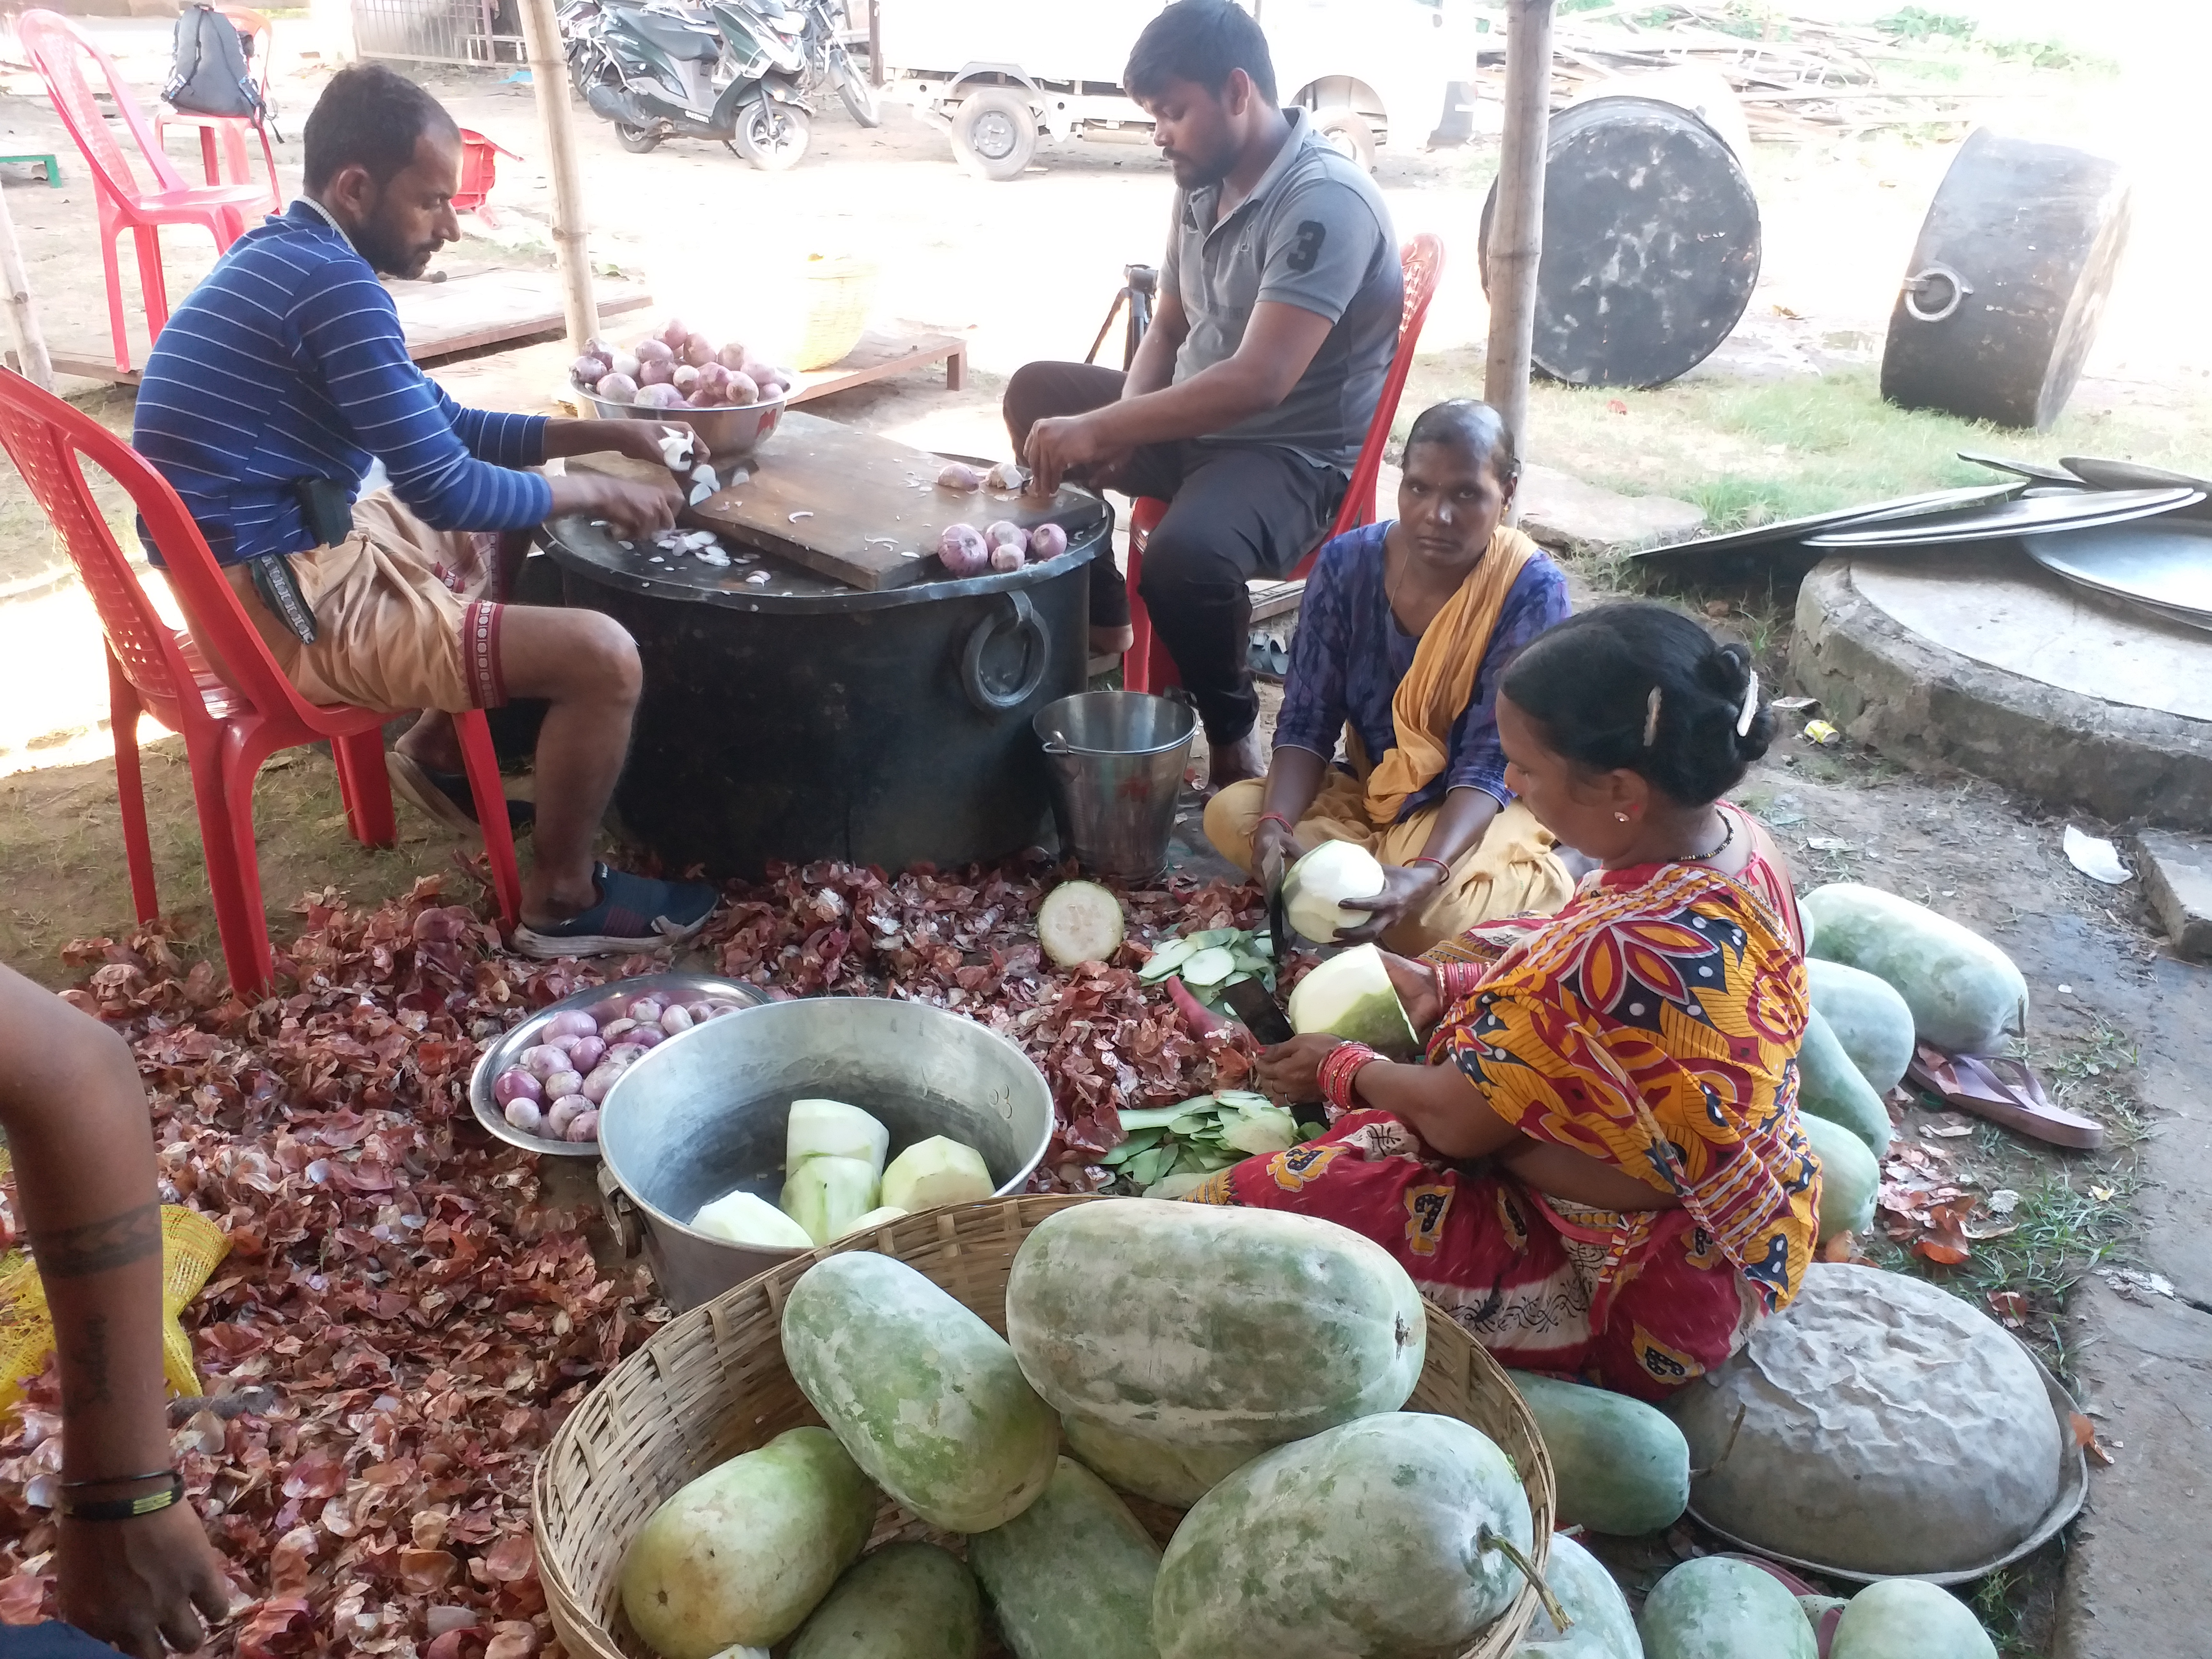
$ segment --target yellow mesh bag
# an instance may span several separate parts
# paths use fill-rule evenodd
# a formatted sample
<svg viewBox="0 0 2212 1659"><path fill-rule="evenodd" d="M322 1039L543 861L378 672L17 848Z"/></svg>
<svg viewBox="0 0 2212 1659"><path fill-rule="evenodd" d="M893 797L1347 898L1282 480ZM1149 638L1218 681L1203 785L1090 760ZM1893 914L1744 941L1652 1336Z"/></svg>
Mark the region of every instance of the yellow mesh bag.
<svg viewBox="0 0 2212 1659"><path fill-rule="evenodd" d="M201 1290L228 1249L228 1238L211 1219L182 1206L163 1206L161 1213L163 1258L163 1359L165 1377L172 1392L182 1397L200 1395L190 1340L179 1323L180 1312ZM33 1262L21 1251L12 1251L0 1257L0 1412L14 1405L26 1382L38 1376L53 1346L54 1334L46 1299Z"/></svg>

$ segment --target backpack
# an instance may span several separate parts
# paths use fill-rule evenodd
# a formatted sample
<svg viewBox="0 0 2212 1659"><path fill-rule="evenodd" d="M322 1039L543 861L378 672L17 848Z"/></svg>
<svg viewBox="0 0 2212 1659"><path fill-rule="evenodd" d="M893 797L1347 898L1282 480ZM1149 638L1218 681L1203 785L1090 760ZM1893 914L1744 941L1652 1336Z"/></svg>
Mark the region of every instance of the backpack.
<svg viewBox="0 0 2212 1659"><path fill-rule="evenodd" d="M266 117L259 92L250 74L248 39L204 0L192 0L181 9L174 27L172 73L161 90L161 98L177 110L210 115L251 118L258 126Z"/></svg>

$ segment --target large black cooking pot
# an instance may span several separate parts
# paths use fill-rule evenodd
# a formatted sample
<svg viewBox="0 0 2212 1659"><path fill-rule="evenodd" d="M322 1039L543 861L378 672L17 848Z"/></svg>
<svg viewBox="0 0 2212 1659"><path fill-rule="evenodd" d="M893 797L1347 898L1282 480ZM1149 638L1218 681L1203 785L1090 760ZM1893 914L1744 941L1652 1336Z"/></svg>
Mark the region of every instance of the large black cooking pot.
<svg viewBox="0 0 2212 1659"><path fill-rule="evenodd" d="M699 864L713 875L757 878L767 861L829 859L901 869L921 861L948 866L1006 855L1048 834L1048 781L1029 719L1048 702L1085 689L1088 624L1088 563L1111 543L1112 511L1102 501L1069 523L1070 549L1058 558L1013 572L863 592L770 560L720 568L670 555L659 565L577 516L546 526L546 548L562 567L565 602L601 610L623 623L640 645L645 684L630 754L615 800L625 831L676 871Z"/></svg>

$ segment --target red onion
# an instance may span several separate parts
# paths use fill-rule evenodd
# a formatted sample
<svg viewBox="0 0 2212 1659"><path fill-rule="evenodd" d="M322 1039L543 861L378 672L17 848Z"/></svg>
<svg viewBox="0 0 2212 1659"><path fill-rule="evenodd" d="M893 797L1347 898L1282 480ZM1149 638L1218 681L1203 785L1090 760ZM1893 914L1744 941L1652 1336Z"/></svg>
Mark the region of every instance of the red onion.
<svg viewBox="0 0 2212 1659"><path fill-rule="evenodd" d="M659 385L672 385L675 370L674 366L665 359L645 362L638 376L641 388Z"/></svg>
<svg viewBox="0 0 2212 1659"><path fill-rule="evenodd" d="M542 1132L543 1115L538 1103L526 1099L517 1099L507 1103L504 1109L505 1121L512 1127L526 1133L538 1134Z"/></svg>
<svg viewBox="0 0 2212 1659"><path fill-rule="evenodd" d="M710 1000L697 1000L684 1006L684 1010L695 1024L713 1018L719 1013L725 1011L727 1006Z"/></svg>
<svg viewBox="0 0 2212 1659"><path fill-rule="evenodd" d="M618 372L611 374L598 381L593 388L598 396L611 402L627 404L635 401L639 389L637 380L630 374Z"/></svg>
<svg viewBox="0 0 2212 1659"><path fill-rule="evenodd" d="M641 387L636 401L637 405L664 409L674 409L683 405L683 400L672 384L662 383Z"/></svg>
<svg viewBox="0 0 2212 1659"><path fill-rule="evenodd" d="M625 1017L610 1020L602 1026L600 1033L603 1039L611 1044L617 1042L627 1034L635 1029L638 1023Z"/></svg>
<svg viewBox="0 0 2212 1659"><path fill-rule="evenodd" d="M981 534L970 525L954 524L943 528L935 550L948 573L956 577L969 577L981 574L989 567L990 553Z"/></svg>
<svg viewBox="0 0 2212 1659"><path fill-rule="evenodd" d="M611 358L587 353L574 359L571 366L571 380L580 386L592 386L612 372L613 365Z"/></svg>
<svg viewBox="0 0 2212 1659"><path fill-rule="evenodd" d="M936 481L939 487L965 493L972 493L981 489L984 480L984 472L961 462L950 462L942 470Z"/></svg>
<svg viewBox="0 0 2212 1659"><path fill-rule="evenodd" d="M557 1101L562 1096L574 1094L581 1089L583 1079L581 1075L572 1068L545 1078L542 1082L545 1097Z"/></svg>
<svg viewBox="0 0 2212 1659"><path fill-rule="evenodd" d="M688 325L678 319L671 317L660 331L658 337L673 351L680 351L689 338L691 331Z"/></svg>
<svg viewBox="0 0 2212 1659"><path fill-rule="evenodd" d="M566 1051L549 1044L538 1044L525 1049L518 1057L517 1064L543 1082L558 1073L571 1069Z"/></svg>
<svg viewBox="0 0 2212 1659"><path fill-rule="evenodd" d="M569 1143L584 1143L596 1140L600 1117L599 1111L588 1109L579 1113L568 1122L562 1136Z"/></svg>
<svg viewBox="0 0 2212 1659"><path fill-rule="evenodd" d="M503 1105L520 1100L534 1103L544 1098L539 1079L519 1066L513 1066L501 1073L495 1078L491 1089L495 1099Z"/></svg>
<svg viewBox="0 0 2212 1659"><path fill-rule="evenodd" d="M742 370L749 358L743 345L733 342L723 345L716 354L716 360L725 369L733 372Z"/></svg>
<svg viewBox="0 0 2212 1659"><path fill-rule="evenodd" d="M700 391L700 371L696 368L687 365L675 369L671 382L678 391L688 398Z"/></svg>
<svg viewBox="0 0 2212 1659"><path fill-rule="evenodd" d="M572 1053L576 1045L586 1039L571 1031L544 1035L541 1039L541 1046L558 1048L565 1053Z"/></svg>
<svg viewBox="0 0 2212 1659"><path fill-rule="evenodd" d="M612 371L634 381L641 366L641 361L635 354L627 352L617 352L610 360Z"/></svg>
<svg viewBox="0 0 2212 1659"><path fill-rule="evenodd" d="M1066 530L1058 524L1048 522L1036 526L1030 532L1029 557L1032 562L1042 562L1058 556L1066 551L1067 539Z"/></svg>
<svg viewBox="0 0 2212 1659"><path fill-rule="evenodd" d="M641 1025L657 1024L666 1005L662 1000L652 997L640 997L632 1002L628 1011L630 1018L639 1022Z"/></svg>
<svg viewBox="0 0 2212 1659"><path fill-rule="evenodd" d="M761 401L761 391L759 386L750 376L741 372L733 371L726 385L724 395L730 404L736 406L749 406Z"/></svg>
<svg viewBox="0 0 2212 1659"><path fill-rule="evenodd" d="M586 1078L579 1092L595 1105L603 1101L608 1092L628 1068L627 1065L605 1061Z"/></svg>
<svg viewBox="0 0 2212 1659"><path fill-rule="evenodd" d="M1002 520L993 523L984 531L986 540L993 545L1012 545L1026 550L1030 539L1029 532L1011 520Z"/></svg>
<svg viewBox="0 0 2212 1659"><path fill-rule="evenodd" d="M1008 573L1022 568L1026 561L1023 548L1010 543L994 544L988 556L990 567L994 572Z"/></svg>
<svg viewBox="0 0 2212 1659"><path fill-rule="evenodd" d="M611 1045L602 1062L602 1068L607 1066L626 1067L641 1059L647 1050L647 1045L626 1038L623 1042Z"/></svg>
<svg viewBox="0 0 2212 1659"><path fill-rule="evenodd" d="M655 1047L664 1039L665 1034L658 1025L641 1025L628 1036L626 1040L629 1044L647 1048Z"/></svg>
<svg viewBox="0 0 2212 1659"><path fill-rule="evenodd" d="M678 354L684 362L695 368L715 360L715 349L710 341L702 334L692 332L687 336L679 350Z"/></svg>
<svg viewBox="0 0 2212 1659"><path fill-rule="evenodd" d="M592 1103L580 1096L569 1096L556 1100L545 1111L544 1120L544 1133L554 1137L562 1137L568 1125L580 1113L594 1109Z"/></svg>
<svg viewBox="0 0 2212 1659"><path fill-rule="evenodd" d="M599 1023L592 1013L572 1009L556 1013L547 1020L540 1041L550 1041L553 1036L565 1033L582 1037L598 1035Z"/></svg>
<svg viewBox="0 0 2212 1659"><path fill-rule="evenodd" d="M605 1054L607 1045L602 1038L595 1036L576 1039L576 1045L568 1051L573 1069L587 1075L599 1064Z"/></svg>
<svg viewBox="0 0 2212 1659"><path fill-rule="evenodd" d="M672 349L661 338L649 337L638 343L635 354L641 365L654 362L672 363L674 354Z"/></svg>
<svg viewBox="0 0 2212 1659"><path fill-rule="evenodd" d="M660 1023L661 1030L671 1036L690 1029L694 1023L687 1011L682 1006L672 1006L664 1012Z"/></svg>

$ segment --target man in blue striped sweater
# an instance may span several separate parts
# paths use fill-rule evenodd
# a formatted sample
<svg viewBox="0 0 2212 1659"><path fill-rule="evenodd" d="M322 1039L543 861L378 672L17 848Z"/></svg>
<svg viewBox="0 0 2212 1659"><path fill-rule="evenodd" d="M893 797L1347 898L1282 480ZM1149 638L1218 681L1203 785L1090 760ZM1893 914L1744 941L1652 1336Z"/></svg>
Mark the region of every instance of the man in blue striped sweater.
<svg viewBox="0 0 2212 1659"><path fill-rule="evenodd" d="M661 427L641 422L552 419L462 409L413 365L381 273L412 278L459 230L452 205L462 153L456 124L428 93L388 70L358 65L334 76L305 125L306 193L239 240L169 319L146 363L133 443L179 492L280 668L309 701L423 714L388 759L398 790L453 828L476 829L449 714L521 696L549 701L536 755L535 857L525 880L518 949L542 957L646 950L696 933L714 905L711 886L653 881L594 862L592 845L624 758L641 678L635 642L617 623L597 611L500 604L532 527L556 514L583 511L634 537L672 525L678 494L591 473L549 477L530 470L551 457L614 451L659 464ZM354 500L372 459L381 462L391 487Z"/></svg>

